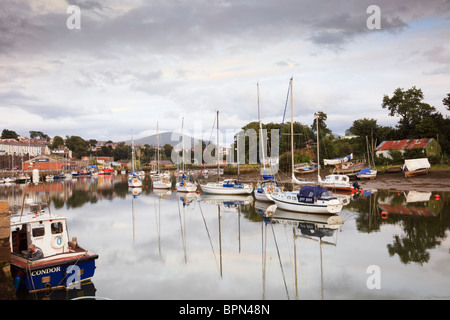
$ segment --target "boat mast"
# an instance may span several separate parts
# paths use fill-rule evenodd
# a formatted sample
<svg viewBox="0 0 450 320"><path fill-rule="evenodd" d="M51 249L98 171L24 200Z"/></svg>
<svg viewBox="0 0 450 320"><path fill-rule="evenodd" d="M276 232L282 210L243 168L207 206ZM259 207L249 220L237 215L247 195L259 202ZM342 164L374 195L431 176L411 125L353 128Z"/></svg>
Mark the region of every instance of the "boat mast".
<svg viewBox="0 0 450 320"><path fill-rule="evenodd" d="M294 176L294 151L293 132L293 98L292 85L293 79L291 76L290 82L291 106L291 157L292 173L293 178Z"/></svg>
<svg viewBox="0 0 450 320"><path fill-rule="evenodd" d="M318 177L320 177L320 170L319 147L319 125L318 127L319 114L317 113L315 113L316 124L316 128L317 144L316 142L317 148L317 163L318 173Z"/></svg>
<svg viewBox="0 0 450 320"><path fill-rule="evenodd" d="M158 178L159 176L159 161L160 157L159 148L159 136L158 125L158 121L157 124L157 128L156 126L157 132L157 168Z"/></svg>
<svg viewBox="0 0 450 320"><path fill-rule="evenodd" d="M184 130L183 132L184 128L184 117L182 117L182 133L181 131L182 138L181 136L182 140L182 167L183 175L185 170L184 157Z"/></svg>
<svg viewBox="0 0 450 320"><path fill-rule="evenodd" d="M264 138L262 130L261 116L261 112L259 96L259 83L257 83L257 95L258 109L259 123L259 127L260 147L260 153L261 151L260 158L260 163L263 168L265 173L265 157L264 146L265 140L263 143L263 138ZM260 177L262 183L261 173L260 171ZM262 158L262 163L261 161Z"/></svg>
<svg viewBox="0 0 450 320"><path fill-rule="evenodd" d="M219 154L219 110L217 110L217 149L216 147L217 153L217 162L218 170L218 181L220 181L220 171Z"/></svg>

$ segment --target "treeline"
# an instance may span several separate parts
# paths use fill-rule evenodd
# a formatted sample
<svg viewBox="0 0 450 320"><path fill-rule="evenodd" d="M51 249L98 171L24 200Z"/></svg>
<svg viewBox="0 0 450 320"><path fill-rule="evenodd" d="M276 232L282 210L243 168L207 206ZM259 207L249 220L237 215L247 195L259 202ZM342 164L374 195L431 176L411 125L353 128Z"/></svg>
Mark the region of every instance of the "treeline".
<svg viewBox="0 0 450 320"><path fill-rule="evenodd" d="M450 152L450 118L445 117L432 106L424 102L423 90L413 87L407 90L399 88L395 90L392 96L385 95L382 100L381 108L389 110L389 116L399 117L398 124L394 127L379 125L376 119L366 118L355 120L350 128L346 130L346 135L357 136L352 139L337 139L326 124L327 117L326 113L320 111L317 118L309 125L294 121L293 130L295 156L294 163L316 161L317 126L319 134L320 159L341 157L353 153L355 158L363 159L367 157L368 150L374 149L383 141L426 138L434 138L440 146L439 152L429 160L433 163L442 162L448 163L448 156ZM280 170L286 169L290 170L291 126L290 121L283 124L279 123L262 124L262 128L268 131L268 145L269 151L272 147L270 143L270 131L277 128L281 133L279 145L280 163ZM406 151L404 156L399 152L391 151L392 159L389 163L399 163L405 158L411 158L424 157L421 148ZM259 137L259 123L255 121L247 124L242 130L252 129L256 131ZM450 92L442 101L446 109L450 111ZM387 164L387 158L378 158L374 156L376 164ZM245 154L248 162L248 149Z"/></svg>

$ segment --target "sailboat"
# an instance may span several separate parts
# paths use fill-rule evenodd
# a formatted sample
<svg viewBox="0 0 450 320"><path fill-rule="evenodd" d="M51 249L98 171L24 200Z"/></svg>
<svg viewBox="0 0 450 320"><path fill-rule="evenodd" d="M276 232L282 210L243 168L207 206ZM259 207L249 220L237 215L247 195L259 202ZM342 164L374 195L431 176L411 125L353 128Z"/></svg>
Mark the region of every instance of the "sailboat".
<svg viewBox="0 0 450 320"><path fill-rule="evenodd" d="M257 84L258 107L259 125L260 147L261 156L260 157L261 166L260 171L260 180L254 190L254 195L256 200L263 201L274 201L266 194L276 192L280 192L281 190L278 185L274 178L274 173L271 167L266 169L266 163L264 147L265 144L264 137L262 130L261 114L261 110L259 100L259 84Z"/></svg>
<svg viewBox="0 0 450 320"><path fill-rule="evenodd" d="M343 206L341 202L331 192L319 186L304 186L298 191L272 193L270 196L276 204L278 208L290 211L312 213L324 214L337 213L341 211ZM298 184L302 184L302 182L297 180L294 173L293 138L293 109L292 86L293 78L290 79L291 97L291 141L292 173L292 181Z"/></svg>
<svg viewBox="0 0 450 320"><path fill-rule="evenodd" d="M184 165L184 138L183 134L184 124L184 117L182 120L182 137L183 141L182 148L182 163L183 169L181 175L181 180L177 185L177 191L182 192L195 192L197 189L197 184L191 181L184 173L185 172Z"/></svg>
<svg viewBox="0 0 450 320"><path fill-rule="evenodd" d="M371 162L370 161L371 156L369 151L369 147L368 138L366 135L367 153L369 166L368 168L364 168L356 174L357 178L362 179L375 179L377 175L377 171L376 169L372 169L370 165ZM376 165L374 164L376 163L372 162L374 166Z"/></svg>
<svg viewBox="0 0 450 320"><path fill-rule="evenodd" d="M172 183L168 178L164 177L159 177L153 181L153 188L156 189L169 189L172 187ZM159 140L158 121L157 124L157 145L158 149L157 170L158 174L160 173L159 162Z"/></svg>
<svg viewBox="0 0 450 320"><path fill-rule="evenodd" d="M235 195L240 194L251 194L253 191L253 185L245 183L240 183L235 179L226 179L221 182L215 182L217 183L212 182L205 184L201 184L200 186L203 192L207 193L216 194L231 194ZM220 180L220 173L219 148L219 111L217 111L217 145L216 147L218 171L218 177Z"/></svg>
<svg viewBox="0 0 450 320"><path fill-rule="evenodd" d="M128 177L128 186L132 188L141 188L142 186L142 181L138 174L136 173L135 166L135 151L133 135L132 136L132 160L131 167L132 167Z"/></svg>

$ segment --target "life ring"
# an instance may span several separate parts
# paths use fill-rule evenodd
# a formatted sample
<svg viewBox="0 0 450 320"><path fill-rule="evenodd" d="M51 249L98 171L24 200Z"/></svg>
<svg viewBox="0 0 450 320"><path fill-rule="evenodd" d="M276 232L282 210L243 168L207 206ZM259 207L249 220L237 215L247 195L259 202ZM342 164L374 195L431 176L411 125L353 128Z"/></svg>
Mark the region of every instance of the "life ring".
<svg viewBox="0 0 450 320"><path fill-rule="evenodd" d="M64 245L63 241L62 236L58 235L60 236L55 236L52 241L52 247L56 249L62 248Z"/></svg>

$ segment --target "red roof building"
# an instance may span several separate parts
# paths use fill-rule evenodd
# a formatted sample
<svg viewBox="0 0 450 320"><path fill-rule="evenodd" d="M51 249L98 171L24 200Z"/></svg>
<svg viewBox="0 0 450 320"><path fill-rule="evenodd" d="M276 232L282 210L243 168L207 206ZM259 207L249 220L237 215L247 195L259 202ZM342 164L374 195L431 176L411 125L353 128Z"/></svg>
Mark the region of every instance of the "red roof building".
<svg viewBox="0 0 450 320"><path fill-rule="evenodd" d="M404 153L406 149L423 148L425 153L429 156L430 155L435 155L438 150L438 146L436 141L432 138L424 138L422 139L410 139L390 141L383 141L376 149L376 155L378 156L382 155L383 157L390 158L389 151L392 150L396 150Z"/></svg>
<svg viewBox="0 0 450 320"><path fill-rule="evenodd" d="M60 170L62 169L64 164L61 160L46 156L42 155L24 162L23 162L22 166L22 170L30 170L34 169L45 170Z"/></svg>

